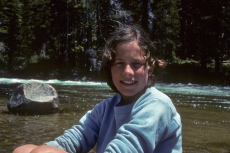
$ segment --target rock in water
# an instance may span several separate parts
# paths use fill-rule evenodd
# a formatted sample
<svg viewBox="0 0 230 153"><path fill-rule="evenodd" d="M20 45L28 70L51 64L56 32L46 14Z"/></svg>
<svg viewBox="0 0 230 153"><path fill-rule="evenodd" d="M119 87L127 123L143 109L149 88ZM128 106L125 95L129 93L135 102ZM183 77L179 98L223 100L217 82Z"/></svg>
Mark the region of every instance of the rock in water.
<svg viewBox="0 0 230 153"><path fill-rule="evenodd" d="M45 114L52 113L57 111L59 102L58 95L55 89L51 86L50 85L41 83L33 82L34 83L29 83L20 85L14 90L9 99L7 105L9 111L13 113L24 114Z"/></svg>

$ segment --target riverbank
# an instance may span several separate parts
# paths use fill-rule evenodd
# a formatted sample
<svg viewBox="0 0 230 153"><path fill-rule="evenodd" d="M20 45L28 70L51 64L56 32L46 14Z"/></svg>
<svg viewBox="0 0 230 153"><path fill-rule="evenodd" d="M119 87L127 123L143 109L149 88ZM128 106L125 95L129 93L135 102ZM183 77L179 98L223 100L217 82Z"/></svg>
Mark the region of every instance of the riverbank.
<svg viewBox="0 0 230 153"><path fill-rule="evenodd" d="M203 84L207 85L208 84L217 85L230 86L230 64L222 68L222 71L218 73L214 72L213 68L211 68L204 70L202 69L198 66L190 64L170 64L158 75L157 80L158 82L169 83L184 83ZM8 78L31 79L35 79L46 80L55 79L62 80L85 81L103 81L103 77L101 76L99 72L83 72L76 70L67 70L69 69L61 70L48 70L44 71L33 69L17 69L19 70L10 71L4 70L0 70L0 78Z"/></svg>
<svg viewBox="0 0 230 153"><path fill-rule="evenodd" d="M201 69L199 65L189 64L181 64L175 63L173 64L169 64L164 70L162 74L162 78L163 82L168 83L188 83L201 84L205 84L220 85L229 86L230 84L230 64L223 65L221 71L217 73L214 69L213 67L209 67L206 69Z"/></svg>

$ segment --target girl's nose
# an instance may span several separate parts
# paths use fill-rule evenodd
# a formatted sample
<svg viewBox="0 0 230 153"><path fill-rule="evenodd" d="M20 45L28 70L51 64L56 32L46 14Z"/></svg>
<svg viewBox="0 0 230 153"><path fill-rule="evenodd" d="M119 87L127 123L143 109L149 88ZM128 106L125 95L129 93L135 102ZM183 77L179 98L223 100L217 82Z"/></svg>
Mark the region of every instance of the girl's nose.
<svg viewBox="0 0 230 153"><path fill-rule="evenodd" d="M131 66L127 64L124 68L124 70L123 74L127 77L133 76L134 72Z"/></svg>

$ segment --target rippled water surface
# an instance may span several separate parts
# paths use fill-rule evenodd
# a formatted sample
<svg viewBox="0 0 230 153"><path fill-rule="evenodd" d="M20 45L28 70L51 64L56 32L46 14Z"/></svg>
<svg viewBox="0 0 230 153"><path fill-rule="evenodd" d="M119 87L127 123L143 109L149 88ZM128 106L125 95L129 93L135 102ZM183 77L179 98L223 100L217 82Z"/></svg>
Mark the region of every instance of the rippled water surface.
<svg viewBox="0 0 230 153"><path fill-rule="evenodd" d="M53 139L57 136L63 133L64 130L70 128L72 125L77 124L82 115L92 108L103 99L111 97L114 94L107 85L103 83L93 82L62 81L56 80L33 80L11 79L0 78L0 149L0 153L9 153L16 147L27 143L42 144L42 143ZM179 113L181 114L183 126L183 146L184 152L191 153L230 153L230 87L206 85L188 84L157 84L156 88L167 94L173 101ZM50 84L56 89L59 95L59 113L46 115L28 116L13 115L8 113L6 104L11 93L17 86L23 83L33 82L35 81Z"/></svg>

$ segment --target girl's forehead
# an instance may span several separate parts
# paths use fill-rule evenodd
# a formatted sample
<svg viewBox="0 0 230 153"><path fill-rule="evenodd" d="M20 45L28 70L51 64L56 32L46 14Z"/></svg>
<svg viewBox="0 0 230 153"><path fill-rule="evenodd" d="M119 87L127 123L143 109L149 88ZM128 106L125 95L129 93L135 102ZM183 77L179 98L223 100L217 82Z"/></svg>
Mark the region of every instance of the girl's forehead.
<svg viewBox="0 0 230 153"><path fill-rule="evenodd" d="M132 55L137 54L141 56L145 56L145 52L142 49L138 44L136 41L130 41L132 42L127 42L119 43L117 44L114 51L115 55L117 55L121 56L125 54L130 54Z"/></svg>
<svg viewBox="0 0 230 153"><path fill-rule="evenodd" d="M125 60L130 61L128 60L137 61L145 61L146 59L145 53L142 51L140 47L134 44L126 44L128 43L124 44L119 47L114 51L115 55L114 60L123 60L121 61Z"/></svg>
<svg viewBox="0 0 230 153"><path fill-rule="evenodd" d="M133 41L123 41L116 44L115 48L117 48L119 46L123 45L124 46L133 45L134 44L138 46L138 42L135 40Z"/></svg>

